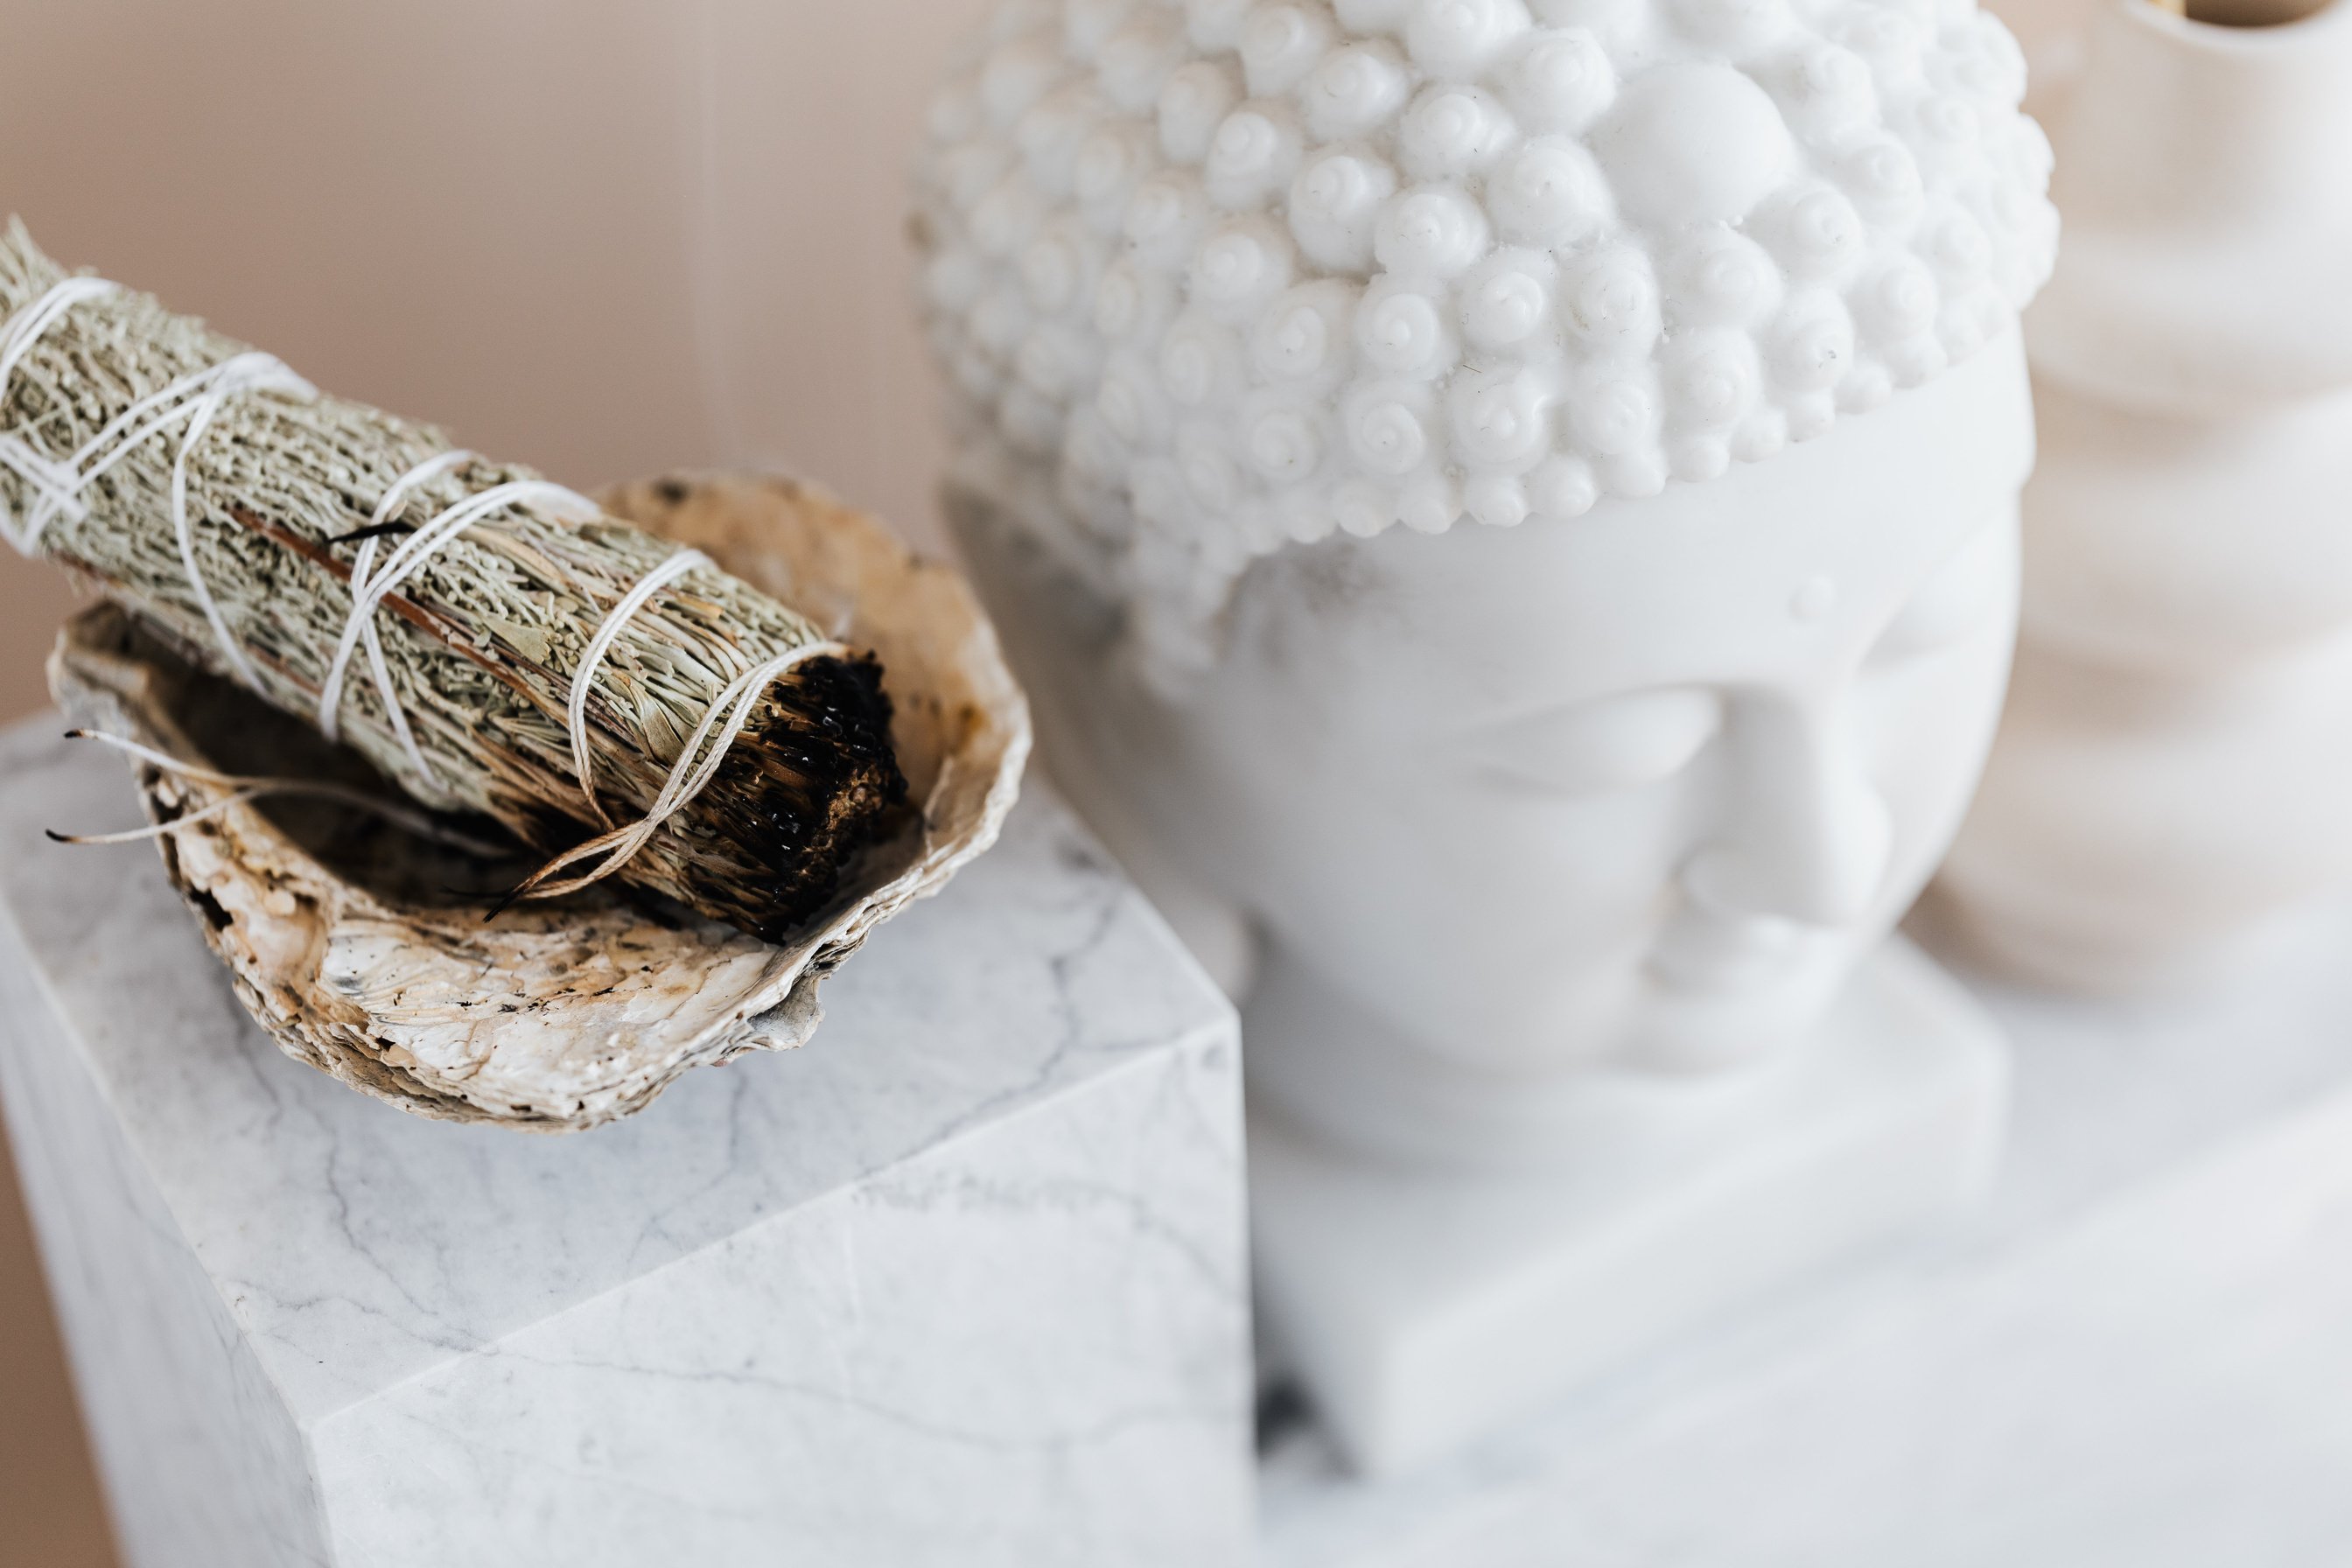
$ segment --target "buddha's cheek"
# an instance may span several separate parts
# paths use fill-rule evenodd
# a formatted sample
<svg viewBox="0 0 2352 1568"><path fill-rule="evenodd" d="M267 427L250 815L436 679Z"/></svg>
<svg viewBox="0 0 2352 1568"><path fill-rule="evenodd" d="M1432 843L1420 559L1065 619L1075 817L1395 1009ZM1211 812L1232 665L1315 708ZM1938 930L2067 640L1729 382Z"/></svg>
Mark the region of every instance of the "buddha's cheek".
<svg viewBox="0 0 2352 1568"><path fill-rule="evenodd" d="M1626 1021L1642 1001L1645 958L1674 904L1679 805L1670 792L1654 790L1584 798L1490 784L1418 787L1392 779L1387 805L1398 818L1423 823L1419 832L1383 832L1368 818L1365 837L1339 845L1282 897L1270 934L1436 1053L1497 1070L1541 1070L1601 1059L1622 1047Z"/></svg>
<svg viewBox="0 0 2352 1568"><path fill-rule="evenodd" d="M2016 601L2013 584L1974 635L1935 658L1865 678L1856 703L1864 743L1895 831L1889 881L1874 918L1875 925L1890 928L1916 898L1948 852L1976 792L2007 692L2016 625Z"/></svg>

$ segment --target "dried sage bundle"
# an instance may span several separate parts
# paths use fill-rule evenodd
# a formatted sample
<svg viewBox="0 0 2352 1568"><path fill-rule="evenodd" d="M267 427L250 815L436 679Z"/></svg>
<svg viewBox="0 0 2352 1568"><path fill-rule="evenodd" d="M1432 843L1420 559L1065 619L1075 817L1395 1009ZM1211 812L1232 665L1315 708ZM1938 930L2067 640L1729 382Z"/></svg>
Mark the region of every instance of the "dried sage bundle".
<svg viewBox="0 0 2352 1568"><path fill-rule="evenodd" d="M64 273L12 219L0 253L0 520L19 547L63 564L161 636L182 656L341 737L424 805L490 816L537 851L575 858L541 893L608 874L772 941L800 924L831 899L844 867L903 799L881 669L784 604L516 467L454 451L437 431L312 390L282 366L141 295Z"/></svg>

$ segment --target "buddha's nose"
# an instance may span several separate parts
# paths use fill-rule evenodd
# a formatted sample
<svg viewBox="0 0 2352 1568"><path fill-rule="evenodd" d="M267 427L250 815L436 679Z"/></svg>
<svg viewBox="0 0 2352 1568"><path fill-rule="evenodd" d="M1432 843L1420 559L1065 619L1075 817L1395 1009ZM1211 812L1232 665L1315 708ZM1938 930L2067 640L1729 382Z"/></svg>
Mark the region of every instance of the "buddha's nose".
<svg viewBox="0 0 2352 1568"><path fill-rule="evenodd" d="M1885 887L1894 833L1888 810L1854 743L1854 728L1840 704L1804 705L1780 700L1736 705L1728 751L1733 776L1725 781L1726 816L1685 867L1683 884L1693 900L1722 915L1779 918L1825 928L1849 924L1866 915Z"/></svg>

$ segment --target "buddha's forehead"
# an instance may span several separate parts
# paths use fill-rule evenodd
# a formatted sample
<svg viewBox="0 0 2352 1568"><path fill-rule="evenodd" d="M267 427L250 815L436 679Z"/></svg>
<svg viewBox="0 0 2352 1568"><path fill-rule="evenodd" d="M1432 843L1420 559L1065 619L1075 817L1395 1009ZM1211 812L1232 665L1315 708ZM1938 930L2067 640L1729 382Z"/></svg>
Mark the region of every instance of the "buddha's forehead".
<svg viewBox="0 0 2352 1568"><path fill-rule="evenodd" d="M1816 662L1847 660L1974 531L1998 518L1998 503L1940 518L1928 529L1833 496L1831 503L1792 518L1743 518L1700 507L1662 517L1636 508L1566 523L1408 539L1379 550L1362 614L1348 617L1338 635L1359 652L1409 658L1453 679L1475 671L1492 689L1612 689L1687 680L1717 683L1796 679Z"/></svg>
<svg viewBox="0 0 2352 1568"><path fill-rule="evenodd" d="M1382 672L1402 689L1426 682L1500 706L1680 682L1728 685L1818 682L1850 669L1886 624L1981 533L2014 518L2015 494L2032 458L2021 369L2011 353L1998 353L1902 411L1890 410L1788 458L1705 486L1673 486L1658 497L1599 507L1583 518L1420 535L1402 531L1328 548L1357 552L1340 577L1347 591L1302 597L1297 606L1324 658Z"/></svg>

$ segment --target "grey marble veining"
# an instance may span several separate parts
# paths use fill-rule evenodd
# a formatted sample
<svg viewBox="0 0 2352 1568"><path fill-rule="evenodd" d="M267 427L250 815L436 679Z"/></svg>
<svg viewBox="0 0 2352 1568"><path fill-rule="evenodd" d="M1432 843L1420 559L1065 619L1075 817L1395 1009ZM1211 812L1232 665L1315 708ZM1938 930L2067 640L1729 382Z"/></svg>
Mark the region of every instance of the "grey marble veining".
<svg viewBox="0 0 2352 1568"><path fill-rule="evenodd" d="M691 1075L632 1121L570 1139L425 1122L365 1100L281 1057L244 1016L146 847L71 850L41 840L43 826L103 828L133 819L129 783L116 758L68 748L42 719L0 737L0 1081L119 1515L140 1563L572 1563L1220 1562L1238 1552L1248 1512L1246 1300L1235 1027L1229 1010L1110 863L1036 784L999 847L938 899L889 925L824 986L828 1020L808 1048ZM182 1462L206 1498L248 1498L189 1555L191 1501L157 1497L131 1467Z"/></svg>

